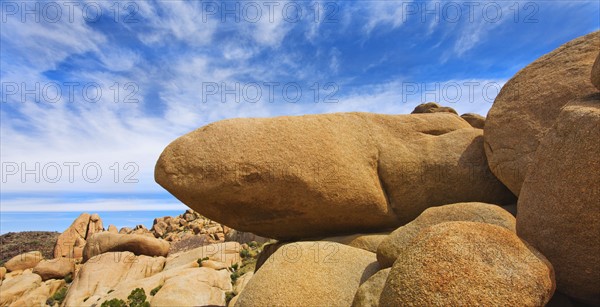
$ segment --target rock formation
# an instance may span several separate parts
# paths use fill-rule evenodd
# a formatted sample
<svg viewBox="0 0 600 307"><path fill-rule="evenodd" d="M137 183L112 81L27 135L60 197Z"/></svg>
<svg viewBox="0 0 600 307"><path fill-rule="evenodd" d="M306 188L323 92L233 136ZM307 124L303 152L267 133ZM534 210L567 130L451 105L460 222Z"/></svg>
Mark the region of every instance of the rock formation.
<svg viewBox="0 0 600 307"><path fill-rule="evenodd" d="M472 127L457 115L444 113L401 115L383 115L364 113L339 113L291 117L232 119L210 124L175 140L163 152L156 165L155 176L157 182L186 204L209 218L241 231L247 231L270 238L289 239L383 230L399 226L412 220L427 208L454 202L474 201L507 204L515 201L514 197L489 171L483 148L482 130Z"/></svg>

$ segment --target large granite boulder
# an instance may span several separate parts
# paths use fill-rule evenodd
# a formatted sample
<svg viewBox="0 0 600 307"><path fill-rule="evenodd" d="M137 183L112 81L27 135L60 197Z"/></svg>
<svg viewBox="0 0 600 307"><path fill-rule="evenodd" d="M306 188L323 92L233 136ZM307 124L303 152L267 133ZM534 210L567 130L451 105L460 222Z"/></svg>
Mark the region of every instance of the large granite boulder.
<svg viewBox="0 0 600 307"><path fill-rule="evenodd" d="M366 282L362 283L357 291L353 300L352 307L375 307L379 306L379 300L387 279L392 268L387 268L377 272L369 278Z"/></svg>
<svg viewBox="0 0 600 307"><path fill-rule="evenodd" d="M68 275L73 273L75 268L75 262L71 259L62 257L50 260L43 260L36 265L33 269L33 273L40 275L44 281L51 279L62 279Z"/></svg>
<svg viewBox="0 0 600 307"><path fill-rule="evenodd" d="M7 261L4 265L9 272L20 270L32 269L41 261L43 260L43 256L41 252L37 251L32 251L15 256Z"/></svg>
<svg viewBox="0 0 600 307"><path fill-rule="evenodd" d="M103 232L92 235L88 240L83 252L83 262L97 255L108 252L130 251L136 255L159 256L167 256L169 250L170 244L162 239L157 239L152 236L129 234L126 235L109 232Z"/></svg>
<svg viewBox="0 0 600 307"><path fill-rule="evenodd" d="M555 288L552 266L541 254L517 237L515 233L503 227L486 223L470 222L445 222L425 229L405 248L392 267L380 297L380 306L544 306L551 298Z"/></svg>
<svg viewBox="0 0 600 307"><path fill-rule="evenodd" d="M523 185L518 203L517 226L517 233L546 256L554 266L556 272L557 290L587 304L600 305L600 202L600 92L568 104L559 115L554 126L542 139L531 163L532 167Z"/></svg>
<svg viewBox="0 0 600 307"><path fill-rule="evenodd" d="M351 306L356 291L361 283L365 281L379 269L374 253L337 243L315 241L317 242L301 242L284 245L275 252L254 275L247 284L237 300L236 306Z"/></svg>
<svg viewBox="0 0 600 307"><path fill-rule="evenodd" d="M397 229L384 239L377 249L377 257L379 262L382 267L391 267L401 253L422 230L434 225L445 222L456 221L468 221L494 224L505 228L516 233L516 225L515 218L507 211L499 206L483 203L470 202L472 203L460 203L430 208L426 210L413 221Z"/></svg>
<svg viewBox="0 0 600 307"><path fill-rule="evenodd" d="M66 257L73 258L81 258L86 241L86 239L90 237L94 234L103 231L103 226L101 218L96 214L82 213L58 238L54 250L54 258Z"/></svg>
<svg viewBox="0 0 600 307"><path fill-rule="evenodd" d="M380 231L397 227L412 220L429 207L465 201L478 201L502 204L514 202L515 198L489 171L483 148L482 130L473 128L456 114L443 113L400 115L384 115L365 113L339 113L333 114L223 120L203 127L177 139L164 150L156 165L155 174L156 181L187 205L209 218L241 231L248 231L268 238L291 239Z"/></svg>
<svg viewBox="0 0 600 307"><path fill-rule="evenodd" d="M520 71L503 86L487 116L484 130L485 148L491 171L518 196L525 177L530 168L534 154L542 138L553 125L562 108L569 102L581 97L585 97L598 91L590 81L590 74L600 46L600 32L594 32L566 43L550 53L541 57Z"/></svg>

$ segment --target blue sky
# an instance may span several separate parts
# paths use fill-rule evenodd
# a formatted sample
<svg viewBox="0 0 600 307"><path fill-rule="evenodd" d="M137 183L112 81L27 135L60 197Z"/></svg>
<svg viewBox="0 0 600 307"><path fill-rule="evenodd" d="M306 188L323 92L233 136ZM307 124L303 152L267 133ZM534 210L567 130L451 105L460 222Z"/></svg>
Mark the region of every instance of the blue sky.
<svg viewBox="0 0 600 307"><path fill-rule="evenodd" d="M353 111L366 111L392 114L409 113L419 102L436 101L460 111L486 115L500 87L519 69L571 39L599 29L600 5L598 1L511 1L483 2L429 1L425 2L395 1L320 2L306 1L148 1L12 2L3 0L1 21L0 156L2 163L0 232L42 229L64 230L70 222L62 212L107 212L114 224L139 223L130 218L137 213L150 226L152 217L186 209L152 180L154 164L163 148L176 137L213 121L237 117L260 117ZM43 223L33 212L45 212Z"/></svg>

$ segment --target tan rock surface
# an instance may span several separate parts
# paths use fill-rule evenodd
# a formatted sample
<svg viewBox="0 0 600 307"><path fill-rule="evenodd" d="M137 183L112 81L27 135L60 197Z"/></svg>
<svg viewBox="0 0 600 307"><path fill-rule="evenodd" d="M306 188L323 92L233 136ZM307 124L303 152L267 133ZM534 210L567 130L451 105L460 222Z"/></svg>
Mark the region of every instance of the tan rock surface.
<svg viewBox="0 0 600 307"><path fill-rule="evenodd" d="M485 121L486 119L485 117L475 113L466 113L461 115L461 119L462 118L468 122L472 127L480 129L483 129L485 125Z"/></svg>
<svg viewBox="0 0 600 307"><path fill-rule="evenodd" d="M600 52L596 58L596 59L592 68L591 75L591 81L598 90L600 90Z"/></svg>
<svg viewBox="0 0 600 307"><path fill-rule="evenodd" d="M237 279L234 285L233 290L235 292L239 295L243 290L254 275L254 273L252 272L248 272L241 276Z"/></svg>
<svg viewBox="0 0 600 307"><path fill-rule="evenodd" d="M518 203L517 226L518 234L547 257L554 266L556 272L557 288L561 292L589 304L600 304L600 243L599 239L600 225L600 92L586 98L572 103L563 109L554 126L543 138L531 163L532 168L525 180Z"/></svg>
<svg viewBox="0 0 600 307"><path fill-rule="evenodd" d="M516 222L514 217L507 211L499 206L483 203L470 202L472 203L460 203L430 208L424 211L421 215L411 222L397 229L384 239L377 250L377 257L379 262L382 267L391 267L401 253L420 232L428 227L445 222L456 221L466 221L486 223L500 226L516 233Z"/></svg>
<svg viewBox="0 0 600 307"><path fill-rule="evenodd" d="M38 263L33 269L33 273L40 275L44 281L51 279L61 279L69 274L74 272L75 263L72 259L68 258L58 258L50 260L44 260Z"/></svg>
<svg viewBox="0 0 600 307"><path fill-rule="evenodd" d="M573 40L538 59L520 71L503 86L487 116L484 132L486 152L492 172L518 196L540 140L553 125L562 107L574 99L587 96L598 91L590 81L590 73L600 45L600 32L595 32Z"/></svg>
<svg viewBox="0 0 600 307"><path fill-rule="evenodd" d="M23 295L13 302L11 306L47 306L46 302L50 296L54 294L57 290L66 285L65 280L56 280L48 280L40 284L40 286L27 292Z"/></svg>
<svg viewBox="0 0 600 307"><path fill-rule="evenodd" d="M390 273L391 268L387 268L380 271L376 273L368 279L359 287L354 296L354 300L352 302L352 307L375 307L379 306L379 297L381 296L381 292Z"/></svg>
<svg viewBox="0 0 600 307"><path fill-rule="evenodd" d="M236 305L241 306L298 306L299 304L307 306L350 306L355 293L361 282L365 281L378 270L375 254L367 251L332 242L317 242L299 242L286 245L277 250L253 276L239 296Z"/></svg>
<svg viewBox="0 0 600 307"><path fill-rule="evenodd" d="M229 119L210 124L177 139L165 149L156 165L155 180L189 206L211 219L240 230L280 239L303 238L346 233L382 230L399 226L412 220L428 207L463 201L482 201L502 204L514 202L514 197L489 171L483 148L482 130L472 127L457 115L444 113L401 115L384 115L365 113L338 113L330 114L266 118Z"/></svg>
<svg viewBox="0 0 600 307"><path fill-rule="evenodd" d="M134 282L154 275L162 271L165 263L165 258L161 257L137 256L130 252L109 252L94 257L90 259L81 267L79 272L72 283L65 299L65 306L89 306L96 303L110 291L115 291L123 284L130 282Z"/></svg>
<svg viewBox="0 0 600 307"><path fill-rule="evenodd" d="M4 265L8 272L9 271L24 270L33 268L43 259L43 255L38 251L33 251L18 255L8 260Z"/></svg>
<svg viewBox="0 0 600 307"><path fill-rule="evenodd" d="M36 274L24 274L8 279L4 280L0 288L0 306L8 306L12 304L27 293L36 289L41 286L42 282L41 277Z"/></svg>
<svg viewBox="0 0 600 307"><path fill-rule="evenodd" d="M103 229L102 219L96 214L82 213L58 238L54 250L54 258L66 257L73 258L81 258L86 239L95 233L101 232Z"/></svg>
<svg viewBox="0 0 600 307"><path fill-rule="evenodd" d="M207 268L197 268L193 274L188 274L167 279L162 287L151 301L151 306L206 306L210 305L217 306L226 306L225 293L232 290L231 280L229 276L229 272L225 270L217 271Z"/></svg>
<svg viewBox="0 0 600 307"><path fill-rule="evenodd" d="M239 254L241 248L238 242L226 242L224 243L220 243L199 247L192 250L172 255L167 258L166 264L164 270L167 270L192 263L196 263L198 259L202 259L206 257L210 259L224 263L228 266L230 266L235 263L241 263L241 258Z"/></svg>
<svg viewBox="0 0 600 307"><path fill-rule="evenodd" d="M110 226L109 224L107 231L111 233L117 233L119 232L116 226L111 224Z"/></svg>
<svg viewBox="0 0 600 307"><path fill-rule="evenodd" d="M136 255L159 256L167 256L169 249L169 243L161 239L157 239L151 236L132 234L118 234L107 232L102 232L93 235L88 240L83 252L83 262L97 255L108 252L128 251L133 253Z"/></svg>
<svg viewBox="0 0 600 307"><path fill-rule="evenodd" d="M361 234L356 234L344 236L329 237L327 238L321 239L321 241L330 241L339 243L362 249L372 252L376 252L379 245L389 234L389 232L381 232L383 233Z"/></svg>
<svg viewBox="0 0 600 307"><path fill-rule="evenodd" d="M452 113L458 115L458 114L453 108L449 107L445 107L438 104L434 102L427 102L429 103L424 103L417 106L411 113L412 114L429 113L440 113L438 112L447 113Z"/></svg>
<svg viewBox="0 0 600 307"><path fill-rule="evenodd" d="M515 233L503 227L486 223L468 222L447 222L432 226L422 231L402 253L392 267L380 298L380 306L470 306L474 305L489 306L544 306L551 298L555 288L552 266L541 254L525 244Z"/></svg>

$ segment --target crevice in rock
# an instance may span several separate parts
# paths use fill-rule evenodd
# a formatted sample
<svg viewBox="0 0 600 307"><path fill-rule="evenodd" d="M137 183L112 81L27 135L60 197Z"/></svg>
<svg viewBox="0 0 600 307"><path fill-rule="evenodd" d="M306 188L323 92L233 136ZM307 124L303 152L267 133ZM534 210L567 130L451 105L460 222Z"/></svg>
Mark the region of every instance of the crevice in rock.
<svg viewBox="0 0 600 307"><path fill-rule="evenodd" d="M421 133L436 136L442 135L448 133L452 131L443 130L431 129L433 130L418 131Z"/></svg>

